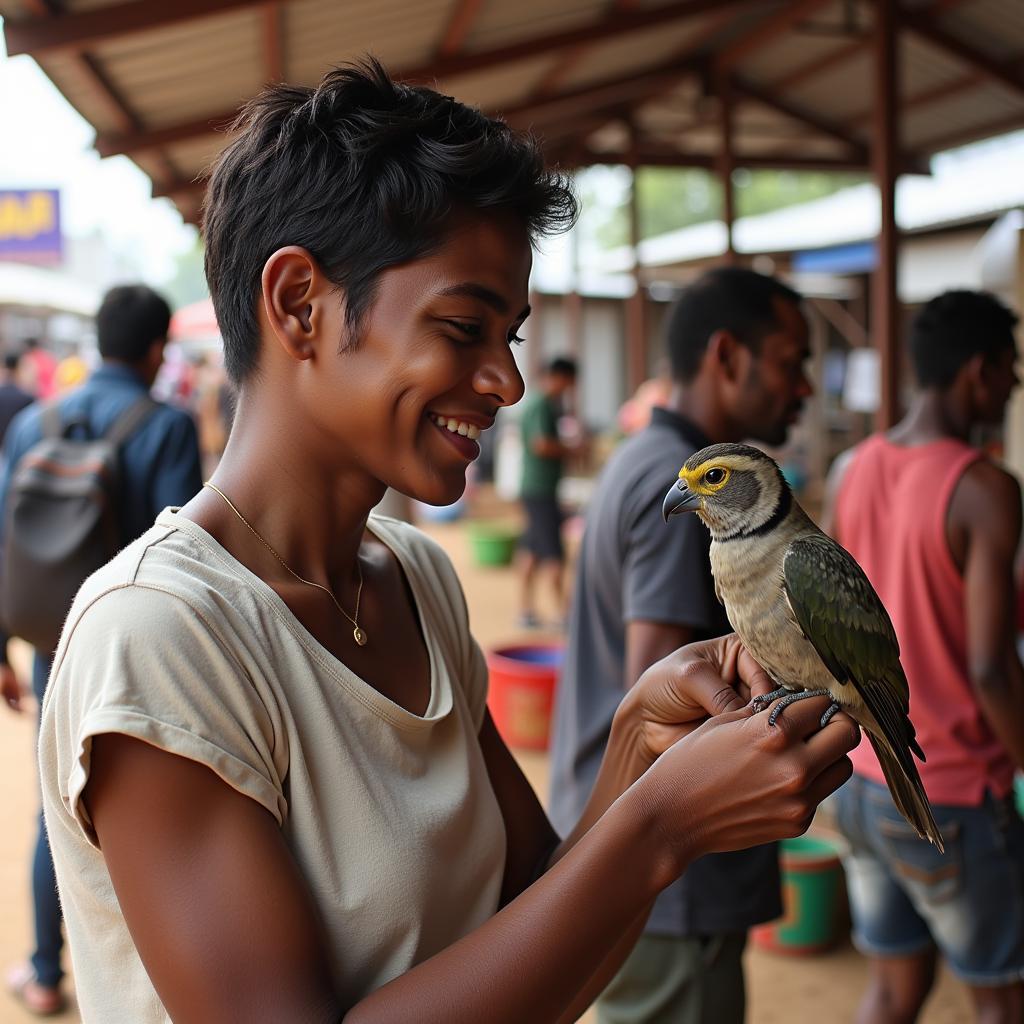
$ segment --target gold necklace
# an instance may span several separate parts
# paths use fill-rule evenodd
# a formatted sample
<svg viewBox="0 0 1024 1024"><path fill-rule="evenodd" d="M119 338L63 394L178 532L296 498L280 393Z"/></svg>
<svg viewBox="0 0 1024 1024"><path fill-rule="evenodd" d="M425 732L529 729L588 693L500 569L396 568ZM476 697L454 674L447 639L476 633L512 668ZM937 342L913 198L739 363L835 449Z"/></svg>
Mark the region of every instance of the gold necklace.
<svg viewBox="0 0 1024 1024"><path fill-rule="evenodd" d="M339 611L353 626L353 638L358 646L365 646L369 640L365 631L358 623L359 606L363 587L363 575L357 551L356 566L359 581L355 604L354 615L349 615L340 604L330 588L302 577L289 566L269 543L248 521L222 490L210 481L206 481L203 486L215 491L226 503L242 523L267 549L290 575L300 582L316 588L326 593Z"/></svg>

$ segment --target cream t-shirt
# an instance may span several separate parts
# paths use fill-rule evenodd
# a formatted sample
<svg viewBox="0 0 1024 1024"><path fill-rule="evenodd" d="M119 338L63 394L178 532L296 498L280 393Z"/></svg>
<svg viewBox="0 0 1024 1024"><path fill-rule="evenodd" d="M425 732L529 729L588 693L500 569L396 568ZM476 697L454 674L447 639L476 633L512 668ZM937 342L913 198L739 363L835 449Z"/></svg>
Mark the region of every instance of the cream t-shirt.
<svg viewBox="0 0 1024 1024"><path fill-rule="evenodd" d="M150 1024L169 1020L130 938L81 797L89 775L92 736L124 733L205 765L274 816L308 884L329 937L329 956L346 1006L478 927L497 910L505 857L505 831L477 741L486 699L486 665L469 632L466 602L452 566L440 548L409 525L372 515L368 528L394 552L411 586L431 660L431 697L423 718L399 707L355 675L313 638L274 591L195 524L166 509L150 530L87 581L68 616L44 705L39 748L43 801L84 1022Z"/></svg>

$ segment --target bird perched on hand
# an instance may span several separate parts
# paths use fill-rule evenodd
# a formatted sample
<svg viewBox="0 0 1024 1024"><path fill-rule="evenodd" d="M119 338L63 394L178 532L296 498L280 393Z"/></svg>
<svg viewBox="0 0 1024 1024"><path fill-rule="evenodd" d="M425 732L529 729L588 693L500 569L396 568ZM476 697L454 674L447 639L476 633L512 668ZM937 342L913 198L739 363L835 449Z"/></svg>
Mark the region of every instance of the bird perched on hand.
<svg viewBox="0 0 1024 1024"><path fill-rule="evenodd" d="M909 687L899 660L899 645L889 616L861 567L845 549L822 532L800 508L774 459L752 446L717 443L690 456L663 501L664 518L694 510L711 532L710 559L717 595L740 639L779 688L754 702L757 711L781 696L770 715L772 725L787 704L813 695L829 696L833 703L822 719L823 726L841 707L865 730L878 757L895 804L919 834L943 850L943 842L911 754L925 761L909 716Z"/></svg>

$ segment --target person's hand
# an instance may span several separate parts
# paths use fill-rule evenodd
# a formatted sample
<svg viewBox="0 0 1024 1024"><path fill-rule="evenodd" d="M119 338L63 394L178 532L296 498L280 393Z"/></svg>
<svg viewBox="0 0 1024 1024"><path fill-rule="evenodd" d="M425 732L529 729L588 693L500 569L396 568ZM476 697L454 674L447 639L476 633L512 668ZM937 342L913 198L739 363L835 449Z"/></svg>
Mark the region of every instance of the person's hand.
<svg viewBox="0 0 1024 1024"><path fill-rule="evenodd" d="M711 717L743 708L752 698L772 691L775 687L768 675L743 646L735 634L715 639L688 644L649 667L624 699L620 712L631 724L631 732L646 764L651 764L666 750Z"/></svg>
<svg viewBox="0 0 1024 1024"><path fill-rule="evenodd" d="M772 726L767 711L755 715L749 706L714 716L665 751L636 784L644 790L670 850L675 852L680 870L696 855L741 849L767 842L796 836L805 832L819 803L843 784L853 772L847 753L859 742L859 730L851 718L840 712L822 729L820 719L830 702L825 698L812 698L790 705Z"/></svg>
<svg viewBox="0 0 1024 1024"><path fill-rule="evenodd" d="M16 712L22 711L21 700L21 684L10 664L0 664L0 692L4 701L10 709Z"/></svg>

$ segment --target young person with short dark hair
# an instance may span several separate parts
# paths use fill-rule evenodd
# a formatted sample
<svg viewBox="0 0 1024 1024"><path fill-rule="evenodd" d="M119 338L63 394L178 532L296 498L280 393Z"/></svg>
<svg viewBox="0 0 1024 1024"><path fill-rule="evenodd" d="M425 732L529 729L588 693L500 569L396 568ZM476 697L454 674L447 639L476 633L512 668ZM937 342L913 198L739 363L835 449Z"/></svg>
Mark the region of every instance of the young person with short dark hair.
<svg viewBox="0 0 1024 1024"><path fill-rule="evenodd" d="M393 83L376 63L334 70L314 89L274 86L250 103L211 178L206 209L207 272L239 401L233 431L210 486L182 509L163 512L152 530L87 582L65 627L44 715L41 744L45 802L85 1019L177 1022L568 1021L577 1017L627 950L654 895L696 855L803 831L817 802L845 780L856 730L848 720L818 730L823 703L773 729L741 705L768 683L732 640L681 652L642 679L620 714L597 793L570 839L561 845L486 711L486 664L470 633L463 592L443 551L408 525L369 514L388 486L438 505L458 499L481 432L524 391L510 348L526 315L532 236L568 223L576 202L533 145L500 123L428 89Z"/></svg>
<svg viewBox="0 0 1024 1024"><path fill-rule="evenodd" d="M942 294L921 308L910 329L910 351L918 388L905 417L891 431L874 435L838 459L830 476L825 526L858 559L891 615L909 685L911 715L926 759L919 771L947 846L943 854L911 832L890 799L877 758L865 743L854 754L855 775L836 800L838 822L850 845L846 861L856 945L871 959L870 982L856 1019L864 1024L912 1024L934 984L938 953L969 988L979 1022L1013 1024L1024 1020L1024 826L1014 806L1013 776L1024 764L1024 674L1016 647L1014 562L1021 535L1021 491L1017 479L971 444L975 427L1000 424L1017 381L1016 315L992 294L960 290Z"/></svg>

